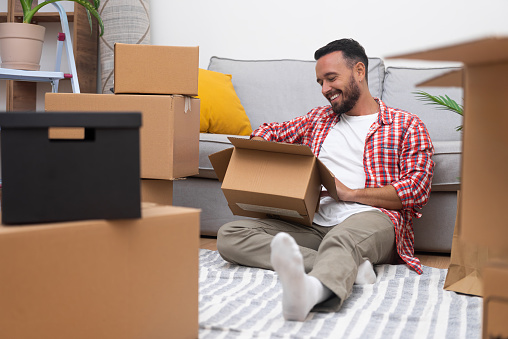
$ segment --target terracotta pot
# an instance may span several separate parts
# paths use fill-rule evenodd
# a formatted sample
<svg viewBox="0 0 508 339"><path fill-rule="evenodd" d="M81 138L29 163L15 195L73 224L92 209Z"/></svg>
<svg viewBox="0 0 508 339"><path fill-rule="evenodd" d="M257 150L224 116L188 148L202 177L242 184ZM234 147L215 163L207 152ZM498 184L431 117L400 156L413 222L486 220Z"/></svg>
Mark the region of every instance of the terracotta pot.
<svg viewBox="0 0 508 339"><path fill-rule="evenodd" d="M2 61L1 66L3 68L30 70L39 70L45 31L45 27L40 25L21 23L0 23L0 56Z"/></svg>

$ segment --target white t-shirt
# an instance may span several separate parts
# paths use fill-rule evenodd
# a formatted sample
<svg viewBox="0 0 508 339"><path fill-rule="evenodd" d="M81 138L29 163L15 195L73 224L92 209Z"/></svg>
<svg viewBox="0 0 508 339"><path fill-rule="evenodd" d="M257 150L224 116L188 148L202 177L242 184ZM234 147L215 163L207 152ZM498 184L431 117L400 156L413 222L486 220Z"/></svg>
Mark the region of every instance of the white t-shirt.
<svg viewBox="0 0 508 339"><path fill-rule="evenodd" d="M371 126L377 119L378 113L360 116L350 116L343 113L338 123L331 129L323 143L320 153L319 158L327 167L343 184L352 189L358 189L365 188L365 175L363 163L363 157L366 137ZM340 223L350 216L357 213L377 209L371 206L350 202L336 201L332 198L328 196L321 198L319 211L314 216L314 223L323 226L334 226Z"/></svg>

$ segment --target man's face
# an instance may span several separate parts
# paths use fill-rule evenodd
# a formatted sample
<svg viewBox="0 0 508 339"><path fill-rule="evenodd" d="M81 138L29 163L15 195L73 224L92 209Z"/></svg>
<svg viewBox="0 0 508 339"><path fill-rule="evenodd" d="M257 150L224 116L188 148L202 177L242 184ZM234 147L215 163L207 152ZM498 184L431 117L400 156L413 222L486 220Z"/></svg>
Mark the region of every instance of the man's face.
<svg viewBox="0 0 508 339"><path fill-rule="evenodd" d="M316 64L316 71L317 81L322 87L322 92L331 104L333 111L337 114L347 113L354 107L359 99L361 92L354 76L353 70L349 68L347 63L344 59L341 52L334 52L321 57Z"/></svg>

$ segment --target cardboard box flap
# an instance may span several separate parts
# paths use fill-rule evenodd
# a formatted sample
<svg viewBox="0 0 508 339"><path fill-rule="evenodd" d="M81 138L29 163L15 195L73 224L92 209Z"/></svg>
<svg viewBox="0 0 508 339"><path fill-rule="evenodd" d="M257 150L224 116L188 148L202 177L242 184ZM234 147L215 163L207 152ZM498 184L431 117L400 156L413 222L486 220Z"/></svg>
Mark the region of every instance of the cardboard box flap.
<svg viewBox="0 0 508 339"><path fill-rule="evenodd" d="M423 60L446 61L456 61L471 65L500 62L508 60L508 37L489 37L481 39L462 43L454 45L418 52L399 55L389 57L386 59L410 59Z"/></svg>
<svg viewBox="0 0 508 339"><path fill-rule="evenodd" d="M442 75L422 82L417 84L416 87L462 87L463 83L463 69L458 69L446 73Z"/></svg>
<svg viewBox="0 0 508 339"><path fill-rule="evenodd" d="M228 205L234 215L239 215L256 218L260 218L273 217L277 216L286 220L291 220L306 225L311 225L314 213L315 205L307 206L307 202L301 198L293 198L285 196L280 196L276 194L264 194L253 192L249 193L245 192L230 190L226 190L225 194L228 201Z"/></svg>
<svg viewBox="0 0 508 339"><path fill-rule="evenodd" d="M249 216L261 218L268 216L276 215L290 218L299 219L303 219L308 216L307 211L300 211L297 209L283 208L272 206L265 204L254 204L242 203L238 202L229 206L232 211L238 215L241 214L247 216L248 212L253 213ZM242 210L240 214L238 209Z"/></svg>
<svg viewBox="0 0 508 339"><path fill-rule="evenodd" d="M254 150L274 152L290 154L309 156L314 156L311 150L308 146L299 144L293 144L277 142L264 141L247 139L231 137L227 137L230 141L235 147Z"/></svg>
<svg viewBox="0 0 508 339"><path fill-rule="evenodd" d="M227 149L214 153L209 156L210 161L219 181L223 182L234 148L232 147Z"/></svg>
<svg viewBox="0 0 508 339"><path fill-rule="evenodd" d="M331 197L335 199L337 201L339 201L338 195L336 190L335 181L335 177L331 171L318 159L317 163L322 185L326 188Z"/></svg>

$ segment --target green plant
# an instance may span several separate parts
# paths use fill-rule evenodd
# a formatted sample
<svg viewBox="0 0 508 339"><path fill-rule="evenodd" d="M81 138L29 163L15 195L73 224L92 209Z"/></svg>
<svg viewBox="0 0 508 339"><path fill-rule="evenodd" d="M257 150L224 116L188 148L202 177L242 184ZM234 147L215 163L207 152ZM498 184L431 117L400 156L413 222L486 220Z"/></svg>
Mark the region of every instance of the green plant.
<svg viewBox="0 0 508 339"><path fill-rule="evenodd" d="M98 12L98 9L100 4L100 0L93 0L93 5L87 0L67 0L69 1L73 1L81 5L86 9L89 23L92 30L92 23L91 14L96 18L99 24L100 28L100 36L102 36L104 32L104 25L102 20ZM59 1L65 1L63 0L48 0L41 3L36 6L32 9L32 4L33 0L19 0L21 4L23 12L23 23L30 23L35 13L45 5Z"/></svg>
<svg viewBox="0 0 508 339"><path fill-rule="evenodd" d="M451 111L459 114L463 116L463 105L460 105L455 101L446 95L442 96L435 96L423 91L412 92L417 96L417 100L425 101L429 104L436 105L440 109ZM455 129L458 131L462 130L462 126L459 126Z"/></svg>

